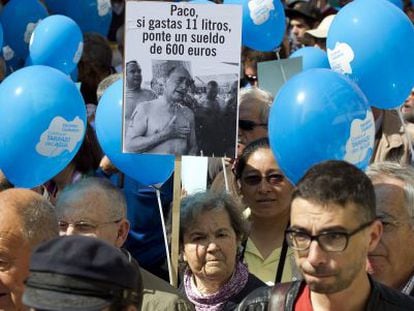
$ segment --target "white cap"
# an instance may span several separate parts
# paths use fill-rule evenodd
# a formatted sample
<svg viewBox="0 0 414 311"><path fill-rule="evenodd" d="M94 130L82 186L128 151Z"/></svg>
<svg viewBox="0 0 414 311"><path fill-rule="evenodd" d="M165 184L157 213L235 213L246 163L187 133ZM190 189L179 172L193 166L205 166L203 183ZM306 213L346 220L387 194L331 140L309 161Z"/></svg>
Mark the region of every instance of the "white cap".
<svg viewBox="0 0 414 311"><path fill-rule="evenodd" d="M336 14L332 14L325 17L318 26L318 27L314 29L308 30L305 32L307 33L314 37L319 38L327 38L328 31L334 18L335 18Z"/></svg>

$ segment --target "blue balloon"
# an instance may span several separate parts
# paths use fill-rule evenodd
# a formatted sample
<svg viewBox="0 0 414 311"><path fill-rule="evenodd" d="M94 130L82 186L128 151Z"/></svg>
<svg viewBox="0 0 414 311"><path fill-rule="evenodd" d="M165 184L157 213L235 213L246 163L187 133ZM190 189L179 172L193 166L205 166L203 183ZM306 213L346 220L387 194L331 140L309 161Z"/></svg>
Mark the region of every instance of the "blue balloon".
<svg viewBox="0 0 414 311"><path fill-rule="evenodd" d="M49 14L58 14L61 9L66 1L67 0L45 0L44 2L49 12Z"/></svg>
<svg viewBox="0 0 414 311"><path fill-rule="evenodd" d="M69 77L56 69L45 66L30 66L19 70L7 77L0 85L0 167L8 179L16 186L30 188L40 185L53 177L66 167L78 151L84 136L86 124L86 108L81 94Z"/></svg>
<svg viewBox="0 0 414 311"><path fill-rule="evenodd" d="M118 80L110 86L105 91L99 102L96 113L95 122L98 140L104 152L118 169L130 177L145 185L158 185L163 183L172 175L174 168L174 156L170 155L140 154L132 154L122 153L122 147L121 143L122 135L122 80Z"/></svg>
<svg viewBox="0 0 414 311"><path fill-rule="evenodd" d="M225 0L224 4L242 4L243 8L242 41L243 45L247 46L253 49L261 51L274 51L280 44L284 36L286 27L285 15L283 6L280 0Z"/></svg>
<svg viewBox="0 0 414 311"><path fill-rule="evenodd" d="M216 3L208 0L192 0L188 2L191 2L189 3L196 4L214 4Z"/></svg>
<svg viewBox="0 0 414 311"><path fill-rule="evenodd" d="M381 109L391 109L402 105L414 85L414 58L412 54L414 50L414 27L404 12L388 1L384 0L362 0L349 3L335 17L328 33L327 44L329 61L332 69L348 76L357 83L368 99L371 105Z"/></svg>
<svg viewBox="0 0 414 311"><path fill-rule="evenodd" d="M41 21L33 32L29 47L30 55L33 64L38 65L47 65L58 69L67 74L70 74L75 68L81 57L83 49L83 36L80 28L71 18L61 15L52 15Z"/></svg>
<svg viewBox="0 0 414 311"><path fill-rule="evenodd" d="M3 46L3 28L0 22L0 48L4 47Z"/></svg>
<svg viewBox="0 0 414 311"><path fill-rule="evenodd" d="M329 62L328 60L327 53L319 48L313 47L304 47L297 50L289 56L289 58L300 57L302 57L302 67L303 71L313 68L330 68Z"/></svg>
<svg viewBox="0 0 414 311"><path fill-rule="evenodd" d="M28 53L28 46L31 35L37 23L48 15L48 13L44 5L37 0L11 0L4 7L0 14L0 23L4 26L3 30L5 39L10 46L20 58L25 59Z"/></svg>
<svg viewBox="0 0 414 311"><path fill-rule="evenodd" d="M403 1L401 0L387 0L392 3L402 10L403 10Z"/></svg>
<svg viewBox="0 0 414 311"><path fill-rule="evenodd" d="M375 125L372 113L366 97L352 81L340 74L328 69L316 68L299 73L286 82L277 95L271 108L269 119L269 137L272 150L281 169L291 182L296 184L306 171L315 164L329 159L345 160L363 169L368 165L373 151L375 132Z"/></svg>
<svg viewBox="0 0 414 311"><path fill-rule="evenodd" d="M106 37L108 33L112 18L112 9L110 0L47 0L46 3L51 12L68 16L74 20L80 27L83 32L97 32Z"/></svg>

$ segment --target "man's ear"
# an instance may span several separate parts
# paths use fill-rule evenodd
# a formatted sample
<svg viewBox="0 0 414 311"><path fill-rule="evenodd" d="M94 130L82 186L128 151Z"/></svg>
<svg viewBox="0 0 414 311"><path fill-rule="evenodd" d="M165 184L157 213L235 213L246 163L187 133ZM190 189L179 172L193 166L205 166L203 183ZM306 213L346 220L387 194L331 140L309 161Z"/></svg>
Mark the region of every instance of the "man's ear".
<svg viewBox="0 0 414 311"><path fill-rule="evenodd" d="M125 218L123 218L120 222L117 233L116 241L115 242L115 246L119 248L124 244L127 238L130 227L129 221Z"/></svg>
<svg viewBox="0 0 414 311"><path fill-rule="evenodd" d="M370 227L371 231L370 232L369 251L370 252L372 252L377 246L381 239L381 238L383 231L383 227L382 223L378 220L375 220L371 226Z"/></svg>

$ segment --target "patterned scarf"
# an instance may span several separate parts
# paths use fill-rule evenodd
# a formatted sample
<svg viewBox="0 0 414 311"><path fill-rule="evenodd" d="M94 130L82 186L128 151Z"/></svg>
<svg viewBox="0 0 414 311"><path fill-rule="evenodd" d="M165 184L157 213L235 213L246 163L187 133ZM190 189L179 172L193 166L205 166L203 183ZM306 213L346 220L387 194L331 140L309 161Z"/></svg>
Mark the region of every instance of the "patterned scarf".
<svg viewBox="0 0 414 311"><path fill-rule="evenodd" d="M189 268L185 271L184 278L184 286L186 294L188 298L195 306L196 311L203 311L207 310L212 311L218 311L223 310L224 305L229 299L237 294L244 288L247 283L249 274L246 265L240 262L236 263L236 268L230 280L215 293L211 294L203 294L199 292L195 285L192 281L192 273Z"/></svg>

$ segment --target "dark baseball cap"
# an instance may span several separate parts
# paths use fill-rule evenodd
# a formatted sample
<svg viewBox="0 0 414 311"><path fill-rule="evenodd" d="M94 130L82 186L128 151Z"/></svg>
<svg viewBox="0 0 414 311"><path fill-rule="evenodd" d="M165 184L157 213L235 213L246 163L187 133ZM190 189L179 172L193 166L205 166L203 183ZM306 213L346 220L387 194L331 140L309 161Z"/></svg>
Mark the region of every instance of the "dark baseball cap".
<svg viewBox="0 0 414 311"><path fill-rule="evenodd" d="M128 301L139 306L142 287L142 280L137 266L131 263L129 258L120 250L96 238L81 236L65 236L53 239L42 244L33 251L30 264L30 274L26 282L26 287L23 297L23 304L36 309L47 310L73 311L77 310L90 311L97 311L109 306L115 301Z"/></svg>
<svg viewBox="0 0 414 311"><path fill-rule="evenodd" d="M292 1L285 10L286 16L290 18L301 17L307 20L312 22L316 22L320 17L320 13L313 3L312 2L304 1Z"/></svg>

